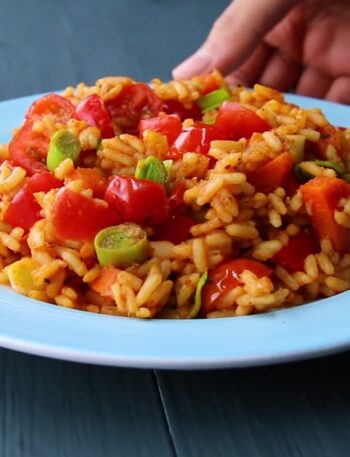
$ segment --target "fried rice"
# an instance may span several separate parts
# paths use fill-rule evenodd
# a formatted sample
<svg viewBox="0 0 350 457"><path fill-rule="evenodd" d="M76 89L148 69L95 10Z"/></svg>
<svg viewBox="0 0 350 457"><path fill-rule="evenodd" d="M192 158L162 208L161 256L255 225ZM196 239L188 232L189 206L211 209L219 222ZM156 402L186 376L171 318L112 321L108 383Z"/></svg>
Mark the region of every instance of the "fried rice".
<svg viewBox="0 0 350 457"><path fill-rule="evenodd" d="M182 217L193 220L184 236L159 236L158 225L125 220L141 227L149 242L147 257L125 266L98 261L94 237L79 239L79 228L74 218L67 223L78 234L64 240L58 233L56 213L59 193L65 188L105 208L111 207L102 190L116 176L134 178L138 164L149 157L169 162L170 139L158 131L147 129L140 133L130 109L136 98L121 98L125 90L139 83L127 77L108 77L99 79L92 87L84 84L68 88L60 95L73 107L68 119L46 107L44 111L30 109L23 125L16 130L10 144L0 146L0 283L27 297L63 307L105 314L142 318L172 318L241 316L299 305L347 291L350 287L350 232L350 194L347 190L350 168L350 129L331 125L319 108L306 109L287 102L282 93L258 84L252 89L241 87L229 88L219 71L211 75L212 92L204 77L166 83L156 79L149 86L159 105L157 113L141 109L138 120L162 116L166 106L166 115L173 115L169 106L181 107L184 113L198 112L198 104L204 95L224 88L229 94L228 102L248 109L268 125L268 129L232 139L213 139L205 153L190 149L173 156L167 171L166 194L169 201L177 194L177 210ZM28 185L32 177L45 171L48 145L55 134L63 129L79 140L81 151L78 163L67 157L49 172L61 184L42 190ZM108 109L114 135L104 138L102 126L75 115L74 108L95 94ZM182 130L190 129L200 121L207 125L216 125L221 105L201 113L199 119L181 116ZM46 151L37 151L31 142L29 153L31 158L43 166L36 170L22 164L21 154L26 157L32 136L46 140ZM330 215L320 220L317 197L315 205L312 183L326 195L330 187L332 204L324 203ZM289 175L277 180L273 167L271 176L263 175L278 158L290 160ZM101 178L101 192L95 191L96 183L84 178L81 169L88 169ZM34 198L27 206L15 206L23 189ZM34 211L35 218L29 223L16 216L21 211ZM171 212L161 226L174 224L173 230L180 232ZM18 147L18 140L26 128L31 137ZM243 266L238 272L233 269L243 259ZM255 262L267 270L250 268ZM331 183L337 183L339 190L332 191ZM303 235L306 244L297 245Z"/></svg>

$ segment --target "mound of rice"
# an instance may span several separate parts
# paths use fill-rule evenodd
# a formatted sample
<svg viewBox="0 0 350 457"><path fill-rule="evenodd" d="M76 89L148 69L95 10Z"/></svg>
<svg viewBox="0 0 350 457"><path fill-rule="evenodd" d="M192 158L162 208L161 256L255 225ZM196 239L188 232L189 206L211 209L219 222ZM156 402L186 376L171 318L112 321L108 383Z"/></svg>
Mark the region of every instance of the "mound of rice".
<svg viewBox="0 0 350 457"><path fill-rule="evenodd" d="M150 240L151 251L148 259L140 264L132 264L126 268L102 267L97 260L93 241L63 240L56 237L52 214L58 189L33 193L40 206L40 218L28 229L6 223L6 212L29 178L28 173L12 156L6 145L0 147L0 283L11 287L20 294L55 305L98 313L141 318L189 318L194 305L198 282L204 273L209 272L209 279L217 266L241 257L258 261L272 268L273 274L260 277L247 268L239 274L239 283L225 292L215 306L198 313L202 317L242 316L301 304L350 289L350 252L338 252L328 236L319 239L319 250L305 256L302 269L292 271L276 261L275 256L301 232L314 230L309 208L299 186L292 190L282 185L265 192L257 189L248 176L284 153L290 154L295 162L303 162L303 170L312 177L323 176L328 179L336 178L337 172L325 162L342 164L345 176L350 166L350 129L332 126L319 109L305 109L286 102L282 94L267 87L256 84L252 90L242 87L230 89L231 101L248 107L271 126L270 130L237 140L213 140L207 154L187 151L172 163L167 190L169 194L180 184L184 187L182 206L185 213L197 221L190 229L189 237L178 244L165 240L152 238L154 227L143 226ZM32 130L51 138L56 131L65 129L77 137L85 154L79 166L99 170L104 179L114 175L134 176L138 161L149 156L164 159L170 147L166 137L159 133L148 130L141 136L129 129L128 115L112 117L115 137L101 139L100 128L73 117L66 122L58 122L49 112L33 121ZM151 84L154 94L162 101L176 101L189 111L204 92L202 78L194 78L188 81L173 81L166 83L154 79ZM118 97L126 87L136 83L129 77L107 77L98 80L93 87L83 84L65 89L63 96L75 106L90 94L97 94L105 103ZM60 163L53 173L66 187L89 198L96 198L83 180L73 178L76 167L69 158ZM350 231L350 198L340 198L333 215L334 221L345 231ZM297 136L306 145L304 156L296 161L291 138ZM107 270L114 277L107 292L95 287ZM203 114L203 122L215 122L218 108ZM324 163L320 164L308 151L315 150L322 147ZM225 81L217 71L213 73L218 88L227 88ZM195 120L189 118L182 121L184 128L192 126Z"/></svg>

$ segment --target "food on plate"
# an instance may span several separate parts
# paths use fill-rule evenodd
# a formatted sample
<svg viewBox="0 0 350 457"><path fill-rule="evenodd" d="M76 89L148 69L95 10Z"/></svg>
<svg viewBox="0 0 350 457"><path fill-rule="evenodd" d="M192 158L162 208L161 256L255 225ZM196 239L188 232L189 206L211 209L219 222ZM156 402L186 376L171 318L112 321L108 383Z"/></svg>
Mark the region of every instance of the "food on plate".
<svg viewBox="0 0 350 457"><path fill-rule="evenodd" d="M282 93L258 84L251 89L242 87L230 88L218 71L210 74L183 81L140 83L126 77L106 77L89 86L82 83L59 94L45 95L31 105L8 145L0 147L0 282L20 294L59 306L92 312L141 318L203 318L248 315L302 304L350 290L350 128L332 125L318 108L304 109L286 101Z"/></svg>

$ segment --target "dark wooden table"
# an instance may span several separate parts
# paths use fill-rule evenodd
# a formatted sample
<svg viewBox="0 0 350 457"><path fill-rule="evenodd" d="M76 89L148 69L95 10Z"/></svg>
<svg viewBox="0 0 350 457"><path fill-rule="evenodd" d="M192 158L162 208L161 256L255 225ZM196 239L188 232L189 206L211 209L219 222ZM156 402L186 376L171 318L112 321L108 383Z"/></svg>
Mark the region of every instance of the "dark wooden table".
<svg viewBox="0 0 350 457"><path fill-rule="evenodd" d="M217 371L186 372L139 370L93 366L45 359L0 349L0 457L229 457L326 457L350 455L350 354L346 353L317 360L270 367ZM126 74L142 81L157 76L167 79L173 66L200 43L214 18L228 2L223 0L139 0L55 0L2 0L0 19L0 98L4 99L57 89L82 81L92 82L102 75Z"/></svg>

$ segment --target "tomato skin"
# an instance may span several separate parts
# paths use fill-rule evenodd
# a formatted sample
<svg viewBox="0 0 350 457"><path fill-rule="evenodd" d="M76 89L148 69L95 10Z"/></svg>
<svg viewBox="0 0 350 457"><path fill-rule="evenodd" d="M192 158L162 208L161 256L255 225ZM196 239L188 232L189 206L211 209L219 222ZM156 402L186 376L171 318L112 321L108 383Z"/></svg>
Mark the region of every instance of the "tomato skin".
<svg viewBox="0 0 350 457"><path fill-rule="evenodd" d="M288 152L284 152L255 171L246 173L248 182L252 183L258 192L268 193L271 192L280 186L284 186L292 173L293 164L293 160L291 156Z"/></svg>
<svg viewBox="0 0 350 457"><path fill-rule="evenodd" d="M218 83L217 79L214 74L210 73L211 74L201 75L197 77L203 86L203 89L201 93L203 95L205 95L220 88L220 86Z"/></svg>
<svg viewBox="0 0 350 457"><path fill-rule="evenodd" d="M196 221L188 217L181 214L173 214L169 219L162 224L158 225L154 227L155 232L154 237L155 240L164 241L162 240L169 241L175 244L178 244L185 241L191 237L190 230L192 226L196 225Z"/></svg>
<svg viewBox="0 0 350 457"><path fill-rule="evenodd" d="M174 142L180 133L182 129L182 123L177 115L160 115L160 116L153 118L144 119L140 121L138 128L139 136L142 138L144 131L148 129L159 133L166 136L168 141L169 146Z"/></svg>
<svg viewBox="0 0 350 457"><path fill-rule="evenodd" d="M82 168L78 167L71 173L66 178L68 182L75 180L79 180L83 181L84 188L92 189L94 197L103 198L105 191L107 187L107 180L98 169L92 168Z"/></svg>
<svg viewBox="0 0 350 457"><path fill-rule="evenodd" d="M144 118L157 116L162 109L163 102L146 83L137 83L126 86L119 95L115 98L106 102L106 107L113 120L125 130L132 132L136 130L139 121Z"/></svg>
<svg viewBox="0 0 350 457"><path fill-rule="evenodd" d="M197 152L206 156L209 150L211 141L216 140L224 139L224 136L221 130L215 126L206 124L197 121L194 126L184 129L177 138L173 144L167 155L167 159L178 159L182 157L185 152Z"/></svg>
<svg viewBox="0 0 350 457"><path fill-rule="evenodd" d="M183 204L183 197L184 193L186 190L186 185L184 181L182 181L177 184L176 185L172 191L169 196L169 203L171 212L174 212L180 208Z"/></svg>
<svg viewBox="0 0 350 457"><path fill-rule="evenodd" d="M222 130L227 140L232 140L236 141L242 138L250 138L254 132L259 132L261 133L271 129L271 126L254 112L248 108L238 103L228 102L224 102L219 109L215 124L219 128Z"/></svg>
<svg viewBox="0 0 350 457"><path fill-rule="evenodd" d="M176 100L168 100L163 102L162 111L168 114L175 114L179 117L182 122L187 119L200 120L202 119L202 111L198 104L194 101L191 108L185 108L183 104Z"/></svg>
<svg viewBox="0 0 350 457"><path fill-rule="evenodd" d="M107 227L121 223L122 219L118 213L96 201L83 195L73 191L68 188L63 188L58 193L53 206L52 215L52 221L57 239L64 240L91 241L99 231Z"/></svg>
<svg viewBox="0 0 350 457"><path fill-rule="evenodd" d="M125 221L129 222L133 222L140 225L154 225L162 223L168 218L169 212L169 202L165 190L163 186L153 181L129 177L115 176L109 183L105 193L104 198L109 204L111 208L120 213Z"/></svg>
<svg viewBox="0 0 350 457"><path fill-rule="evenodd" d="M44 135L33 131L31 123L25 123L11 140L8 147L10 158L14 164L24 168L29 176L47 170L46 165L42 162L47 154L49 143L49 139Z"/></svg>
<svg viewBox="0 0 350 457"><path fill-rule="evenodd" d="M297 271L304 271L304 261L307 256L311 254L315 254L320 251L320 245L315 235L303 231L295 236L289 238L289 243L276 253L272 260L280 266L287 270L288 272L293 273Z"/></svg>
<svg viewBox="0 0 350 457"><path fill-rule="evenodd" d="M107 109L105 104L101 98L97 94L93 94L86 97L76 106L74 116L76 119L86 121L90 127L94 127L94 126L100 129L102 138L111 138L115 136L111 117Z"/></svg>
<svg viewBox="0 0 350 457"><path fill-rule="evenodd" d="M47 192L52 189L61 187L63 186L63 182L47 171L43 171L34 175L26 181L22 188L16 194L9 205L4 215L4 221L15 227L21 227L27 231L40 219L40 212L41 208L34 196L33 193L38 192Z"/></svg>
<svg viewBox="0 0 350 457"><path fill-rule="evenodd" d="M26 114L26 120L34 121L40 119L44 116L48 114L54 115L56 121L66 123L73 116L75 109L74 105L67 99L57 94L52 93L44 96L37 100L31 105Z"/></svg>
<svg viewBox="0 0 350 457"><path fill-rule="evenodd" d="M222 299L231 289L242 284L240 280L239 276L244 270L248 270L254 273L259 278L266 276L271 277L273 270L269 267L260 262L253 260L243 258L239 258L226 263L221 264L211 271L209 271L209 278L207 283L204 287L202 293L202 301L201 314L206 315L210 312L215 310Z"/></svg>

